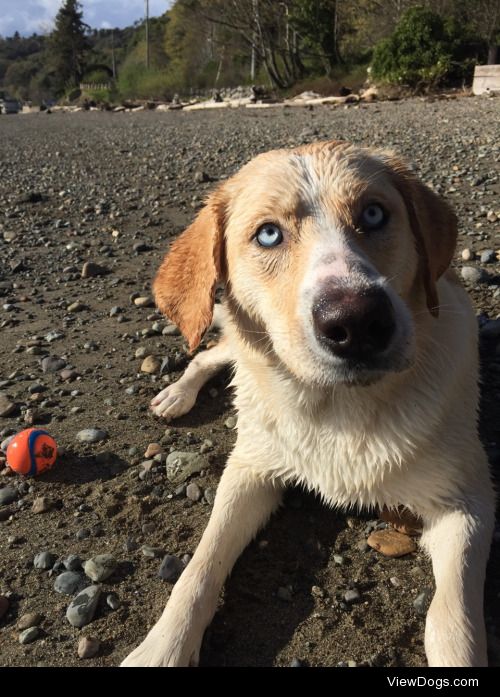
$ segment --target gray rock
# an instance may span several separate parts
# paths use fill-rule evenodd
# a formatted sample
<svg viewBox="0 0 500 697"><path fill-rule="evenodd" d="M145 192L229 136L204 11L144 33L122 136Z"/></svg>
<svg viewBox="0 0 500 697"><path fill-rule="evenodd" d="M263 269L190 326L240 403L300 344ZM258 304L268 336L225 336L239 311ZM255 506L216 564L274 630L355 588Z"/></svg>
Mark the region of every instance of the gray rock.
<svg viewBox="0 0 500 697"><path fill-rule="evenodd" d="M237 423L237 418L233 416L229 416L224 423L225 427L229 429L233 429L236 427Z"/></svg>
<svg viewBox="0 0 500 697"><path fill-rule="evenodd" d="M496 262L497 261L496 256L496 254L494 250L488 249L489 250L484 250L481 254L480 259L481 263L487 264Z"/></svg>
<svg viewBox="0 0 500 697"><path fill-rule="evenodd" d="M56 561L56 556L48 551L43 551L35 555L33 564L35 568L45 570L51 569Z"/></svg>
<svg viewBox="0 0 500 697"><path fill-rule="evenodd" d="M36 640L40 636L40 631L37 626L26 629L19 634L19 643L25 645L31 643Z"/></svg>
<svg viewBox="0 0 500 697"><path fill-rule="evenodd" d="M159 577L174 584L177 581L184 569L184 564L178 557L171 555L166 555L161 564L158 573Z"/></svg>
<svg viewBox="0 0 500 697"><path fill-rule="evenodd" d="M356 589L352 589L347 591L344 593L344 601L348 604L352 604L358 602L361 598L359 591Z"/></svg>
<svg viewBox="0 0 500 697"><path fill-rule="evenodd" d="M66 612L66 616L70 624L75 627L80 628L90 623L94 616L101 593L100 587L96 585L91 585L80 592L72 601L68 607Z"/></svg>
<svg viewBox="0 0 500 697"><path fill-rule="evenodd" d="M78 591L84 584L85 580L82 574L77 573L74 571L66 571L57 576L54 583L54 590L59 593L68 595L72 595Z"/></svg>
<svg viewBox="0 0 500 697"><path fill-rule="evenodd" d="M334 554L333 557L334 563L337 565L343 565L345 560L343 556L338 554Z"/></svg>
<svg viewBox="0 0 500 697"><path fill-rule="evenodd" d="M51 343L59 339L64 338L64 334L55 330L52 330L47 333L44 338L49 343Z"/></svg>
<svg viewBox="0 0 500 697"><path fill-rule="evenodd" d="M91 637L81 637L78 644L77 655L82 659L87 659L96 656L100 648L100 642L98 639Z"/></svg>
<svg viewBox="0 0 500 697"><path fill-rule="evenodd" d="M164 549L159 547L155 547L148 545L142 545L141 550L143 555L148 558L158 558L162 557L164 553Z"/></svg>
<svg viewBox="0 0 500 697"><path fill-rule="evenodd" d="M44 373L55 373L65 368L66 364L65 360L56 356L47 356L41 360L41 366Z"/></svg>
<svg viewBox="0 0 500 697"><path fill-rule="evenodd" d="M100 582L105 580L112 575L117 566L117 561L112 555L106 554L98 555L86 561L83 567L86 575L95 582Z"/></svg>
<svg viewBox="0 0 500 697"><path fill-rule="evenodd" d="M192 482L187 486L186 491L186 497L195 502L199 501L203 495L201 489L197 484Z"/></svg>
<svg viewBox="0 0 500 697"><path fill-rule="evenodd" d="M8 486L0 489L0 505L6 505L12 502L18 498L19 494L18 490L12 486Z"/></svg>
<svg viewBox="0 0 500 697"><path fill-rule="evenodd" d="M95 428L87 428L89 429L84 429L79 432L76 437L81 442L90 443L94 443L99 442L108 438L108 433L103 430Z"/></svg>
<svg viewBox="0 0 500 697"><path fill-rule="evenodd" d="M204 492L204 498L206 502L210 505L213 505L215 498L216 494L216 490L214 488L208 487Z"/></svg>
<svg viewBox="0 0 500 697"><path fill-rule="evenodd" d="M474 267L468 266L463 266L461 270L461 275L463 280L470 283L478 283L485 279L485 273L482 269Z"/></svg>
<svg viewBox="0 0 500 697"><path fill-rule="evenodd" d="M3 393L0 393L0 417L6 417L14 415L18 410L18 405L14 402L10 400L8 396Z"/></svg>
<svg viewBox="0 0 500 697"><path fill-rule="evenodd" d="M0 444L0 450L5 453L6 453L8 446L15 436L15 434L12 434L5 438Z"/></svg>
<svg viewBox="0 0 500 697"><path fill-rule="evenodd" d="M121 602L119 598L116 593L111 593L107 595L106 600L107 605L113 610L116 610L121 606Z"/></svg>
<svg viewBox="0 0 500 697"><path fill-rule="evenodd" d="M167 455L166 466L167 479L174 485L178 485L184 482L193 474L199 473L203 469L207 467L207 463L204 457L198 453L175 451Z"/></svg>
<svg viewBox="0 0 500 697"><path fill-rule="evenodd" d="M426 615L432 593L431 589L427 588L417 596L417 597L413 602L413 606L417 614L421 616L425 616Z"/></svg>

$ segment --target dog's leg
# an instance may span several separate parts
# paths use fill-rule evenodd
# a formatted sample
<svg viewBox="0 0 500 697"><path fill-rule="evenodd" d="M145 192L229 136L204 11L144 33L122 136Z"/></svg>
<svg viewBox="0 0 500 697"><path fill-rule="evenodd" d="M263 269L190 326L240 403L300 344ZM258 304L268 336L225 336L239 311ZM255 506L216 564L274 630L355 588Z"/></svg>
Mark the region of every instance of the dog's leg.
<svg viewBox="0 0 500 697"><path fill-rule="evenodd" d="M193 359L180 379L176 382L168 386L155 396L151 403L151 408L154 414L168 420L180 417L188 412L194 406L198 394L203 385L231 360L231 356L227 339L223 338L216 346L200 353Z"/></svg>
<svg viewBox="0 0 500 697"><path fill-rule="evenodd" d="M134 650L123 662L121 666L185 666L197 664L203 635L215 612L220 591L227 576L239 555L278 506L281 499L281 484L263 480L252 468L239 462L232 455L222 476L217 492L211 517L197 550L173 590L162 616L139 647Z"/></svg>
<svg viewBox="0 0 500 697"><path fill-rule="evenodd" d="M431 555L436 585L436 591L427 616L425 634L425 646L429 667L471 667L487 665L487 652L483 605L483 594L486 565L491 541L494 513L493 503L488 496L478 497L468 510L446 512L431 522L425 522L422 543Z"/></svg>

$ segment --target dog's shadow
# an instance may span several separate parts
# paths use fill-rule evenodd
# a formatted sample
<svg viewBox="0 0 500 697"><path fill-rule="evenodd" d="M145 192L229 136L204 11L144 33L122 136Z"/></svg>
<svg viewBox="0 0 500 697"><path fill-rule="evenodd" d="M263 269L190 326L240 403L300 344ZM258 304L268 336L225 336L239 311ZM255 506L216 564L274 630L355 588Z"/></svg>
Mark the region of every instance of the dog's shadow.
<svg viewBox="0 0 500 697"><path fill-rule="evenodd" d="M43 482L65 484L72 485L111 480L129 468L129 464L119 456L112 452L104 452L97 454L82 455L67 449L58 459L58 466L45 472L43 476Z"/></svg>

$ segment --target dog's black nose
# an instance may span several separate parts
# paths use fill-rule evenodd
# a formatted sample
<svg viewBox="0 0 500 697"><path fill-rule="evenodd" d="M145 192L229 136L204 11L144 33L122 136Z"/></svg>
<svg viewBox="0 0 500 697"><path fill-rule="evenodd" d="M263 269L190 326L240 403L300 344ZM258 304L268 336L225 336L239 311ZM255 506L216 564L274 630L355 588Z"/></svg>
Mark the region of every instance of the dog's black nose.
<svg viewBox="0 0 500 697"><path fill-rule="evenodd" d="M331 288L318 299L313 308L313 321L317 337L332 353L341 358L361 360L382 352L388 347L395 331L394 309L387 295L382 288L372 288L361 291L356 291L344 288Z"/></svg>

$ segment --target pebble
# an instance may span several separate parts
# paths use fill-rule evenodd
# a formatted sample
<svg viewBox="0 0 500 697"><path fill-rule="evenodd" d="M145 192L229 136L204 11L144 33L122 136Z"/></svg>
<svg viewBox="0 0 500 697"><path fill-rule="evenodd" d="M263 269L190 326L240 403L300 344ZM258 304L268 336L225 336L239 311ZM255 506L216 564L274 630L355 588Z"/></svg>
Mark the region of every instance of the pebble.
<svg viewBox="0 0 500 697"><path fill-rule="evenodd" d="M474 256L473 252L470 249L466 248L462 250L461 257L463 261L470 261Z"/></svg>
<svg viewBox="0 0 500 697"><path fill-rule="evenodd" d="M148 558L161 558L164 554L164 549L159 547L155 547L148 545L142 545L141 550L143 555Z"/></svg>
<svg viewBox="0 0 500 697"><path fill-rule="evenodd" d="M7 417L13 415L18 409L17 404L9 399L4 393L0 393L0 417Z"/></svg>
<svg viewBox="0 0 500 697"><path fill-rule="evenodd" d="M36 497L33 502L32 510L35 514L39 514L44 513L49 511L53 508L54 504L53 500L47 497L41 496L43 497Z"/></svg>
<svg viewBox="0 0 500 697"><path fill-rule="evenodd" d="M392 558L400 557L415 551L417 547L413 539L407 535L398 532L390 528L382 530L378 530L370 534L367 540L368 545L385 556Z"/></svg>
<svg viewBox="0 0 500 697"><path fill-rule="evenodd" d="M352 589L345 592L343 598L344 596L344 601L348 604L352 604L358 602L361 598L359 591L356 589Z"/></svg>
<svg viewBox="0 0 500 697"><path fill-rule="evenodd" d="M79 641L77 652L79 658L83 659L87 659L92 658L98 654L100 647L100 641L95 638L82 636Z"/></svg>
<svg viewBox="0 0 500 697"><path fill-rule="evenodd" d="M333 558L335 564L340 566L343 565L345 560L343 556L341 555L335 554L334 553Z"/></svg>
<svg viewBox="0 0 500 697"><path fill-rule="evenodd" d="M167 456L166 467L167 478L173 485L179 485L188 479L192 474L196 474L207 467L207 463L204 457L198 453L178 451L174 451Z"/></svg>
<svg viewBox="0 0 500 697"><path fill-rule="evenodd" d="M8 486L0 489L0 506L9 504L18 498L19 494L18 490L12 486Z"/></svg>
<svg viewBox="0 0 500 697"><path fill-rule="evenodd" d="M75 627L80 628L90 623L94 616L101 593L100 587L96 585L91 585L80 592L72 601L68 607L66 612L66 616L70 624Z"/></svg>
<svg viewBox="0 0 500 697"><path fill-rule="evenodd" d="M43 551L35 555L33 564L35 568L45 570L51 569L56 561L56 556L48 551Z"/></svg>
<svg viewBox="0 0 500 697"><path fill-rule="evenodd" d="M121 602L119 598L116 593L111 593L107 595L106 600L107 605L113 610L113 611L118 609L121 605Z"/></svg>
<svg viewBox="0 0 500 697"><path fill-rule="evenodd" d="M117 561L111 554L103 554L102 555L98 555L86 561L83 567L85 573L93 582L100 582L105 580L113 574L117 567Z"/></svg>
<svg viewBox="0 0 500 697"><path fill-rule="evenodd" d="M77 301L72 303L67 307L67 311L71 313L79 312L85 309L86 308L85 304L79 301Z"/></svg>
<svg viewBox="0 0 500 697"><path fill-rule="evenodd" d="M209 505L213 505L213 504L215 500L216 493L216 489L212 488L213 487L208 487L204 492L204 499Z"/></svg>
<svg viewBox="0 0 500 697"><path fill-rule="evenodd" d="M156 305L155 304L152 298L147 296L141 296L134 299L134 305L141 308L148 307L153 307Z"/></svg>
<svg viewBox="0 0 500 697"><path fill-rule="evenodd" d="M192 482L187 486L186 491L186 497L195 502L199 501L202 497L203 494L200 488L197 484Z"/></svg>
<svg viewBox="0 0 500 697"><path fill-rule="evenodd" d="M151 458L158 454L162 453L162 446L158 443L150 443L147 448L143 456L147 459Z"/></svg>
<svg viewBox="0 0 500 697"><path fill-rule="evenodd" d="M82 430L78 433L76 437L80 442L91 443L95 443L104 440L108 438L108 433L103 430L95 428L88 428Z"/></svg>
<svg viewBox="0 0 500 697"><path fill-rule="evenodd" d="M140 370L148 374L153 374L157 373L160 369L161 365L161 361L154 356L150 355L143 359Z"/></svg>
<svg viewBox="0 0 500 697"><path fill-rule="evenodd" d="M108 273L108 269L105 267L100 265L89 261L85 262L82 268L81 277L85 279L104 275Z"/></svg>
<svg viewBox="0 0 500 697"><path fill-rule="evenodd" d="M424 617L427 613L427 611L432 592L430 589L426 589L422 592L421 592L413 602L413 606L417 614Z"/></svg>
<svg viewBox="0 0 500 697"><path fill-rule="evenodd" d="M485 250L481 253L480 258L481 263L486 264L492 263L497 261L496 256L496 254L494 250L488 249L489 250Z"/></svg>
<svg viewBox="0 0 500 697"><path fill-rule="evenodd" d="M290 663L289 667L296 668L305 667L306 665L306 663L302 660L294 657Z"/></svg>
<svg viewBox="0 0 500 697"><path fill-rule="evenodd" d="M15 434L12 434L5 438L0 444L0 450L5 453L7 449L8 446L13 439Z"/></svg>
<svg viewBox="0 0 500 697"><path fill-rule="evenodd" d="M159 577L164 580L173 583L177 581L184 569L184 564L179 558L173 555L166 555L162 561L158 573Z"/></svg>
<svg viewBox="0 0 500 697"><path fill-rule="evenodd" d="M237 418L233 416L230 416L225 420L224 425L229 429L233 429L236 427L237 423Z"/></svg>
<svg viewBox="0 0 500 697"><path fill-rule="evenodd" d="M67 381L72 381L79 377L79 373L75 369L65 368L60 372L60 376L62 380Z"/></svg>
<svg viewBox="0 0 500 697"><path fill-rule="evenodd" d="M162 331L162 335L167 336L178 336L180 335L180 331L176 325L172 324L165 326Z"/></svg>
<svg viewBox="0 0 500 697"><path fill-rule="evenodd" d="M59 593L68 595L72 595L77 592L78 588L84 585L85 580L82 574L71 571L66 571L57 576L54 583L54 590Z"/></svg>
<svg viewBox="0 0 500 697"><path fill-rule="evenodd" d="M463 280L470 283L477 283L481 282L484 278L485 274L483 270L475 267L468 266L464 266L461 270L461 275Z"/></svg>
<svg viewBox="0 0 500 697"><path fill-rule="evenodd" d="M56 356L46 356L41 362L42 371L45 373L55 373L65 368L66 364L65 360Z"/></svg>
<svg viewBox="0 0 500 697"><path fill-rule="evenodd" d="M24 645L31 643L37 639L40 635L40 631L38 627L31 627L26 629L19 634L19 643Z"/></svg>
<svg viewBox="0 0 500 697"><path fill-rule="evenodd" d="M7 612L9 608L9 599L4 596L0 595L0 622L4 616Z"/></svg>
<svg viewBox="0 0 500 697"><path fill-rule="evenodd" d="M43 619L43 615L39 613L33 612L22 614L17 623L17 627L19 631L25 630L31 627L36 627L41 623Z"/></svg>

